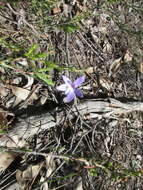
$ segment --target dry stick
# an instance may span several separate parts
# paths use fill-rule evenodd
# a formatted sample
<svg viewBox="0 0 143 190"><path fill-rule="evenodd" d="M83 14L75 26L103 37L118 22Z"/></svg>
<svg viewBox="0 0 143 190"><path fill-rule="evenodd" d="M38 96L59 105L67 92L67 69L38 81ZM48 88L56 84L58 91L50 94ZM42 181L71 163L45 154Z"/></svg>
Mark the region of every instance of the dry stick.
<svg viewBox="0 0 143 190"><path fill-rule="evenodd" d="M54 110L49 111L47 110L48 113L38 113L41 115L28 116L28 115L23 118L19 118L19 122L9 130L8 134L4 135L0 138L0 146L14 147L21 146L27 146L22 142L26 139L44 130L49 130L54 127L55 127L60 124L61 120L65 117L65 112L61 111L60 110L57 114L56 118L55 118L50 114L56 111ZM115 118L115 119L122 114L124 114L136 111L143 112L143 102L135 102L123 103L114 99L92 99L90 100L85 100L79 104L77 105L77 109L73 108L71 109L71 113L74 112L74 114L69 114L69 119L71 119L80 113L81 116L89 115L89 119L90 118L90 114L92 114L92 118L94 118L98 116L103 117L111 118ZM15 143L11 142L14 141Z"/></svg>
<svg viewBox="0 0 143 190"><path fill-rule="evenodd" d="M76 52L75 54L75 49L73 44L71 43L72 48L73 46L73 53L77 61L79 68L82 69L83 67L78 58ZM86 71L84 71L86 75L96 83L95 79Z"/></svg>
<svg viewBox="0 0 143 190"><path fill-rule="evenodd" d="M71 156L67 156L66 154L66 156L49 153L47 154L48 153L44 153L33 151L32 152L24 150L13 148L1 147L1 150L4 152L12 152L17 153L22 155L26 153L28 155L32 155L39 156L37 155L44 156L45 158L47 157L56 158L60 159L69 160L81 162L85 164L85 168L88 168L86 169L91 168L98 167L103 169L104 170L109 174L109 170L104 166L103 166L100 164L94 161L94 165L89 162L91 161L89 161L84 158L76 158Z"/></svg>
<svg viewBox="0 0 143 190"><path fill-rule="evenodd" d="M23 22L30 28L32 29L35 34L39 37L40 37L39 33L34 29L33 25L29 24L25 19L24 15L22 14L21 14L13 9L9 3L6 3L7 6L14 15L17 15L21 17Z"/></svg>
<svg viewBox="0 0 143 190"><path fill-rule="evenodd" d="M101 61L104 61L102 57L98 55L94 48L93 47L93 43L90 44L83 36L81 33L77 32L76 33L79 38L80 39L84 41L92 50L95 54L96 55L100 58Z"/></svg>
<svg viewBox="0 0 143 190"><path fill-rule="evenodd" d="M69 49L69 34L67 33L65 33L65 50L67 58L67 63L69 68L71 64L70 63L70 53L68 47Z"/></svg>

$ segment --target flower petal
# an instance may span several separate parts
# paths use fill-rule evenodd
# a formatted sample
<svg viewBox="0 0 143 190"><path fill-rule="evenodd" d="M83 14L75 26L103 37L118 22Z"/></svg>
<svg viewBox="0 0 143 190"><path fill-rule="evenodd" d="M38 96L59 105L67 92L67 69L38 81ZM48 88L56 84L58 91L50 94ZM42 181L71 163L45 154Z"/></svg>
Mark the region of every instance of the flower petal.
<svg viewBox="0 0 143 190"><path fill-rule="evenodd" d="M82 84L85 80L85 76L84 76L77 78L73 83L74 87L76 88Z"/></svg>
<svg viewBox="0 0 143 190"><path fill-rule="evenodd" d="M59 91L63 91L63 92L67 90L67 85L65 84L63 84L59 86L58 85L56 89Z"/></svg>
<svg viewBox="0 0 143 190"><path fill-rule="evenodd" d="M73 92L72 92L68 93L68 95L62 100L66 103L71 102L75 97L75 93Z"/></svg>
<svg viewBox="0 0 143 190"><path fill-rule="evenodd" d="M64 83L68 85L73 83L72 82L68 77L67 77L63 75L62 77L64 82L66 82Z"/></svg>
<svg viewBox="0 0 143 190"><path fill-rule="evenodd" d="M65 96L66 95L70 93L74 93L74 89L70 86L68 86L65 92Z"/></svg>
<svg viewBox="0 0 143 190"><path fill-rule="evenodd" d="M83 93L78 89L75 89L74 91L76 96L81 97L83 97Z"/></svg>

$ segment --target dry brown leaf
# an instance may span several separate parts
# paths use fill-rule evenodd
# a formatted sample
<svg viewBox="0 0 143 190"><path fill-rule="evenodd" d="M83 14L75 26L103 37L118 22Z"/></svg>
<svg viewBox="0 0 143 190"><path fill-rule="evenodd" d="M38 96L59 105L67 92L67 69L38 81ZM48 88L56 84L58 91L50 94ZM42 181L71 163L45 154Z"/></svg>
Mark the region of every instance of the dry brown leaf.
<svg viewBox="0 0 143 190"><path fill-rule="evenodd" d="M108 31L106 27L97 27L96 29L95 27L95 32L101 32L103 34L108 34Z"/></svg>
<svg viewBox="0 0 143 190"><path fill-rule="evenodd" d="M125 62L129 62L132 61L133 57L133 53L132 55L131 52L128 50L127 50L124 56L124 60Z"/></svg>
<svg viewBox="0 0 143 190"><path fill-rule="evenodd" d="M0 73L5 74L5 69L1 67L0 68Z"/></svg>
<svg viewBox="0 0 143 190"><path fill-rule="evenodd" d="M49 190L48 186L48 182L46 180L45 182L45 177L41 176L40 183L42 183L41 188L41 190ZM53 190L54 190L54 189L53 188Z"/></svg>
<svg viewBox="0 0 143 190"><path fill-rule="evenodd" d="M116 73L123 62L122 61L122 57L121 57L117 59L116 59L111 63L109 71L109 76L111 76L111 75Z"/></svg>
<svg viewBox="0 0 143 190"><path fill-rule="evenodd" d="M41 169L43 165L43 161L42 163L35 165L32 166L31 164L26 170L22 171L18 170L16 173L16 177L18 184L19 182L20 188L21 186L23 190L30 189L27 187L32 187L32 183L33 184Z"/></svg>
<svg viewBox="0 0 143 190"><path fill-rule="evenodd" d="M109 80L105 78L100 78L99 81L102 87L109 91L113 91L112 90L113 83Z"/></svg>
<svg viewBox="0 0 143 190"><path fill-rule="evenodd" d="M16 85L20 84L22 81L22 77L17 77L15 78L10 82L13 86L13 84Z"/></svg>
<svg viewBox="0 0 143 190"><path fill-rule="evenodd" d="M96 69L93 67L89 67L84 71L87 72L89 74L90 74L94 73Z"/></svg>
<svg viewBox="0 0 143 190"><path fill-rule="evenodd" d="M29 90L31 89L34 82L34 78L27 75L26 74L25 79L27 82L27 84L21 88L23 88ZM21 83L22 81L23 79L24 81L23 77L25 76L21 76L17 77L12 80L7 82L8 83L10 83L12 85L17 85Z"/></svg>
<svg viewBox="0 0 143 190"><path fill-rule="evenodd" d="M141 62L137 64L137 68L140 73L143 73L143 62Z"/></svg>
<svg viewBox="0 0 143 190"><path fill-rule="evenodd" d="M103 52L108 53L112 53L112 47L108 40L105 40L104 43Z"/></svg>
<svg viewBox="0 0 143 190"><path fill-rule="evenodd" d="M52 9L52 11L53 15L61 13L62 11L60 7L56 7Z"/></svg>
<svg viewBox="0 0 143 190"><path fill-rule="evenodd" d="M0 97L4 97L8 95L8 92L7 88L5 88L1 83L0 85Z"/></svg>
<svg viewBox="0 0 143 190"><path fill-rule="evenodd" d="M46 157L46 169L47 167L46 177L49 177L55 169L56 168L55 163L53 158L49 155L49 156Z"/></svg>
<svg viewBox="0 0 143 190"><path fill-rule="evenodd" d="M26 85L22 87L25 89L30 90L31 89L34 82L34 78L29 76L27 76L28 81Z"/></svg>
<svg viewBox="0 0 143 190"><path fill-rule="evenodd" d="M2 171L6 170L9 166L15 159L17 155L16 153L2 152L0 154L0 171Z"/></svg>
<svg viewBox="0 0 143 190"><path fill-rule="evenodd" d="M25 89L20 87L17 87L12 85L6 84L6 87L12 90L13 95L17 96L16 97L16 99L14 103L14 106L20 103L21 102L26 100L30 94L30 90ZM30 99L35 100L38 98L36 94L37 93L32 93L32 96L31 94Z"/></svg>

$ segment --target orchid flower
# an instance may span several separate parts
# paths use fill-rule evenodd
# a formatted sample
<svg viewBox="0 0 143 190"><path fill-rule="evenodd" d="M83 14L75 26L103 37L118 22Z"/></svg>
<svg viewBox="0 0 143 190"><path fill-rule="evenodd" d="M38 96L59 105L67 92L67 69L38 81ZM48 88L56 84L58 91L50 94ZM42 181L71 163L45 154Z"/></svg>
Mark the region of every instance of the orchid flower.
<svg viewBox="0 0 143 190"><path fill-rule="evenodd" d="M77 97L75 96L79 97L83 97L83 96L82 92L76 87L82 86L81 85L85 80L85 76L82 76L78 78L73 82L67 77L66 76L62 76L63 80L65 83L60 85L60 86L57 87L57 90L60 91L64 92L64 93L66 96L63 101L66 103L70 102L75 98Z"/></svg>

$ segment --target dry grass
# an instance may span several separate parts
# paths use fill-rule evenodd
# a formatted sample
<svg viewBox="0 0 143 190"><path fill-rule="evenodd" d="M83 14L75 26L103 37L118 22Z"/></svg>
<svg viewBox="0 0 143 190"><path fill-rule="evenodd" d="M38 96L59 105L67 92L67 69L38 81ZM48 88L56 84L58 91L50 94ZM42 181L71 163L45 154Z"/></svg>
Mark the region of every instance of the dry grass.
<svg viewBox="0 0 143 190"><path fill-rule="evenodd" d="M33 0L28 2L10 3L0 3L0 77L0 85L1 109L0 114L1 130L1 143L7 138L8 143L11 140L10 131L14 131L14 127L18 125L25 126L25 132L21 131L22 139L14 139L18 144L11 143L2 148L2 151L7 151L11 153L10 160L13 162L2 167L0 185L0 189L18 189L19 186L24 189L46 189L101 190L111 190L136 189L141 190L143 186L142 182L143 164L142 139L143 115L141 111L133 111L127 114L123 114L109 115L109 117L104 117L102 113L96 113L81 115L80 109L78 115L72 112L73 104L65 105L62 101L63 96L56 91L56 86L60 84L62 73L73 79L82 74L86 74L86 81L82 87L84 95L83 100L79 100L77 106L82 102L92 99L102 99L103 102L113 98L123 103L143 102L143 35L142 31L143 11L143 5L142 1L93 1L95 0L83 1L77 0L72 3L64 1L55 2L47 1L49 3L48 8L45 0L40 2ZM59 113L63 114L54 127L41 130L44 117L51 118L51 113L54 120ZM23 137L29 126L35 126L34 123L38 122L37 133L31 136ZM52 65L49 70L44 70L40 78L38 74L40 69L47 69L47 63ZM17 64L26 59L26 67ZM49 75L50 81L45 79L45 75ZM29 49L35 45L39 45L34 49ZM55 85L48 85L51 80ZM26 88L30 91L21 91ZM29 83L29 88L25 87ZM18 94L17 91L24 94ZM27 95L24 99L25 92Z"/></svg>

